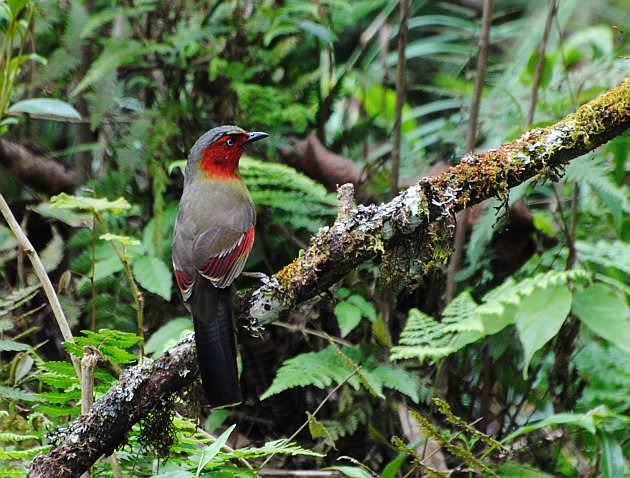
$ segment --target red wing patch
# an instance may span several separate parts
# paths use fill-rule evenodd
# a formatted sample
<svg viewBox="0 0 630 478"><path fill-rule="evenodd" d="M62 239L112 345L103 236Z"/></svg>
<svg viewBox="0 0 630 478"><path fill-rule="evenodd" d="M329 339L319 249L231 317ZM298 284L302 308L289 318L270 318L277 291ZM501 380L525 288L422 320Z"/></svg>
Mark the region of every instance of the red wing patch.
<svg viewBox="0 0 630 478"><path fill-rule="evenodd" d="M237 244L231 249L223 252L217 256L211 257L203 266L199 271L201 275L212 281L215 286L220 287L225 287L231 284L236 277L241 273L254 241L255 230L253 226L250 230L243 234Z"/></svg>
<svg viewBox="0 0 630 478"><path fill-rule="evenodd" d="M175 269L174 268L174 273L176 282L181 293L185 300L187 299L190 294L192 285L193 285L193 280L187 276L185 272Z"/></svg>

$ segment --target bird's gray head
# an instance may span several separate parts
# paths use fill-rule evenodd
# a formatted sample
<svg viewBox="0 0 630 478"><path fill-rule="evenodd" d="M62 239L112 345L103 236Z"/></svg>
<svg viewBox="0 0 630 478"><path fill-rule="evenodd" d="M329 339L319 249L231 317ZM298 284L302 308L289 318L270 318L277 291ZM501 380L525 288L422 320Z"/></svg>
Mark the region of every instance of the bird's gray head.
<svg viewBox="0 0 630 478"><path fill-rule="evenodd" d="M195 143L189 153L186 173L187 177L201 170L207 177L218 177L229 178L238 176L237 172L239 160L246 146L254 142L268 137L268 133L258 132L247 132L238 126L230 125L224 125L212 129L202 135Z"/></svg>
<svg viewBox="0 0 630 478"><path fill-rule="evenodd" d="M190 151L188 159L194 161L201 159L203 151L219 139L227 135L244 135L248 133L241 128L234 125L223 125L214 128L206 132L195 142Z"/></svg>

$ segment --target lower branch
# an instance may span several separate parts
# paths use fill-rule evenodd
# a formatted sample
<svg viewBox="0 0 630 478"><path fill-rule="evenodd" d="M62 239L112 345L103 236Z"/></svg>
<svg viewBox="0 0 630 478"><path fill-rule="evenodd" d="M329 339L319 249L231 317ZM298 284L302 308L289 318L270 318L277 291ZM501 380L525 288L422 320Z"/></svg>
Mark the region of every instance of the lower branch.
<svg viewBox="0 0 630 478"><path fill-rule="evenodd" d="M0 165L19 182L47 195L52 195L64 192L72 193L80 185L80 178L75 169L52 160L36 155L22 145L0 138Z"/></svg>
<svg viewBox="0 0 630 478"><path fill-rule="evenodd" d="M42 455L36 457L31 466L28 476L32 478L54 478L77 477L86 471L102 456L108 456L125 443L127 434L132 426L152 411L163 407L172 395L191 385L196 378L198 372L192 335L189 335L173 348L156 361L128 368L123 372L119 381L85 413L81 415L66 428L56 430L50 439L58 444L46 456Z"/></svg>

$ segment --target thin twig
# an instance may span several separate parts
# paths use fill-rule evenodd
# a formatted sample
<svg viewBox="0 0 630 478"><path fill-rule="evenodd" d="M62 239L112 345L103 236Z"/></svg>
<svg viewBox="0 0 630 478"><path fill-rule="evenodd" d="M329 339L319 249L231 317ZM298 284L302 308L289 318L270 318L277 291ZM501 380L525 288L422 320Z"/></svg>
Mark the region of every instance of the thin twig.
<svg viewBox="0 0 630 478"><path fill-rule="evenodd" d="M324 405L345 383L361 369L361 366L358 366L342 381L328 393L328 394L322 401L307 420L287 439L287 443L293 441L306 426L308 426L310 419L315 417ZM268 462L276 455L272 454L264 461L260 468L262 470Z"/></svg>
<svg viewBox="0 0 630 478"><path fill-rule="evenodd" d="M537 98L541 80L545 59L545 53L547 46L549 34L557 8L557 0L549 0L547 15L542 37L538 49L538 56L532 84L532 89L528 112L526 118L528 127L533 123L537 102Z"/></svg>
<svg viewBox="0 0 630 478"><path fill-rule="evenodd" d="M405 100L405 93L406 85L405 78L406 56L406 48L408 27L409 7L409 0L401 0L400 5L400 22L398 38L397 53L398 57L397 64L396 92L395 113L392 136L391 168L390 185L390 199L395 197L398 193L399 185L400 163L401 138L402 120L402 112Z"/></svg>
<svg viewBox="0 0 630 478"><path fill-rule="evenodd" d="M276 321L272 324L286 329L292 332L299 332L303 334L311 335L329 340L344 346L352 346L353 344L338 337L328 335L328 334L309 328L291 324L284 322L280 321Z"/></svg>
<svg viewBox="0 0 630 478"><path fill-rule="evenodd" d="M128 258L125 245L122 242L120 251L113 240L109 242L121 263L130 288L130 292L136 305L136 316L138 331L140 355L140 361L142 361L144 356L144 327L143 323L144 317L144 297L137 284L134 278ZM94 219L102 226L106 233L110 232L103 218L95 210L94 215Z"/></svg>
<svg viewBox="0 0 630 478"><path fill-rule="evenodd" d="M477 131L477 125L487 62L490 30L492 23L493 0L485 0L482 19L482 26L479 44L479 49L473 97L470 109L470 117L466 134L465 149L467 153L474 149ZM453 242L453 249L448 267L446 285L446 303L450 302L454 297L457 289L455 276L460 269L467 230L468 216L468 209L464 209L458 216Z"/></svg>
<svg viewBox="0 0 630 478"><path fill-rule="evenodd" d="M87 413L93 404L94 394L94 376L95 370L100 354L96 348L92 347L83 347L83 356L81 360L81 374L82 378L81 383L81 413L83 414ZM91 478L91 471L89 470L81 474L81 478Z"/></svg>
<svg viewBox="0 0 630 478"><path fill-rule="evenodd" d="M15 218L2 194L0 194L0 211L14 234L19 244L33 265L34 271L42 285L51 307L51 309L59 327L63 337L66 342L74 343L74 339L71 330L53 286L47 273L36 251ZM78 361L75 357L71 356L72 362L74 366L78 377L81 379L81 373Z"/></svg>

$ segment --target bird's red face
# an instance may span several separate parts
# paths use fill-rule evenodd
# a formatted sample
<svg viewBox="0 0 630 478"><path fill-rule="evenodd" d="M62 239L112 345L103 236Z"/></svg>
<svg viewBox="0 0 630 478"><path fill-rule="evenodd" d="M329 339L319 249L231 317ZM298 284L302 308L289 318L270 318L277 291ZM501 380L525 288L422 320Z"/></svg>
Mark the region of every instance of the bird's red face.
<svg viewBox="0 0 630 478"><path fill-rule="evenodd" d="M215 141L203 150L200 165L201 170L210 178L221 179L232 179L238 177L238 166L240 158L244 150L244 146L248 140L248 133L240 134L226 134Z"/></svg>
<svg viewBox="0 0 630 478"><path fill-rule="evenodd" d="M209 178L226 180L238 178L238 164L246 145L268 137L268 133L258 132L244 132L225 133L202 150L202 156L199 164L200 168Z"/></svg>

